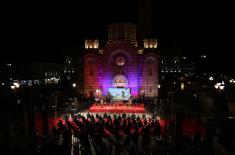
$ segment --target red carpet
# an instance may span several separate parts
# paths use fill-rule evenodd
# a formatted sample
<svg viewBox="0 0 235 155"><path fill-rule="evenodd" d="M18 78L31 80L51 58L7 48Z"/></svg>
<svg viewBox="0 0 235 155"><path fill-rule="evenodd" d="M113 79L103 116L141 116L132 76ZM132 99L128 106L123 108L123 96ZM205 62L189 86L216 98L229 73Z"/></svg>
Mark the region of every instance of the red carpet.
<svg viewBox="0 0 235 155"><path fill-rule="evenodd" d="M144 105L145 104L131 105L127 105L120 102L114 102L116 103L105 105L101 105L93 104L88 110L88 112L98 112L115 113L143 113L145 112Z"/></svg>

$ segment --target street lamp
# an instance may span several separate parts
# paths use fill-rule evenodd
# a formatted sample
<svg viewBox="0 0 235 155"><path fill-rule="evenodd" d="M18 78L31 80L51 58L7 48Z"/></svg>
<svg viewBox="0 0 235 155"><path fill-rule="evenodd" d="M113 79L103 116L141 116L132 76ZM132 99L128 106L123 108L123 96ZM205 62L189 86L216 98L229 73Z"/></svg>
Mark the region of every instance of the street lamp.
<svg viewBox="0 0 235 155"><path fill-rule="evenodd" d="M235 83L235 80L234 79L230 79L229 82L232 83L230 84Z"/></svg>
<svg viewBox="0 0 235 155"><path fill-rule="evenodd" d="M209 80L212 81L215 79L211 76L210 78L209 76Z"/></svg>
<svg viewBox="0 0 235 155"><path fill-rule="evenodd" d="M13 85L17 88L19 88L20 84L17 82L13 82Z"/></svg>
<svg viewBox="0 0 235 155"><path fill-rule="evenodd" d="M217 89L217 101L215 107L216 108L215 111L215 115L216 121L219 113L220 115L222 111L223 113L223 110L221 110L221 107L225 107L224 106L223 102L224 104L223 98L224 100L223 95L224 97L223 91L225 87L224 85L224 81L220 82L222 83L217 83L213 86Z"/></svg>
<svg viewBox="0 0 235 155"><path fill-rule="evenodd" d="M185 86L184 83L181 83L181 90L184 90Z"/></svg>
<svg viewBox="0 0 235 155"><path fill-rule="evenodd" d="M76 87L76 83L73 83L72 86L74 89Z"/></svg>
<svg viewBox="0 0 235 155"><path fill-rule="evenodd" d="M20 86L19 82L15 81L12 83L14 84L9 87L13 90L15 90L20 87Z"/></svg>
<svg viewBox="0 0 235 155"><path fill-rule="evenodd" d="M219 91L224 89L224 87L225 87L223 82L221 83L217 83L213 86L218 90L219 90Z"/></svg>
<svg viewBox="0 0 235 155"><path fill-rule="evenodd" d="M16 86L12 85L9 87L13 90L17 89L16 88Z"/></svg>

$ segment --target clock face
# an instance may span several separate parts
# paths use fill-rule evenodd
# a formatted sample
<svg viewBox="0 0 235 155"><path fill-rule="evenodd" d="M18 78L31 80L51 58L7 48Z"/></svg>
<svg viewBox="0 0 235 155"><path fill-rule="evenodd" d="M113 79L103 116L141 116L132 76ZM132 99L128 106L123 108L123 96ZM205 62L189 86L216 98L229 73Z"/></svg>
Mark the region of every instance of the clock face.
<svg viewBox="0 0 235 155"><path fill-rule="evenodd" d="M118 56L116 59L116 64L119 66L123 66L125 63L125 58L121 56Z"/></svg>

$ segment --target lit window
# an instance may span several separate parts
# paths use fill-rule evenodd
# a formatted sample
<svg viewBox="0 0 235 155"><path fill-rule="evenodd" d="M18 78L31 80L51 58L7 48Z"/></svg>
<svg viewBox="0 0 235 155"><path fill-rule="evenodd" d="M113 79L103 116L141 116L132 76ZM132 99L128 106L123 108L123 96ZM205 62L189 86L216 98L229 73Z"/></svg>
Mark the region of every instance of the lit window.
<svg viewBox="0 0 235 155"><path fill-rule="evenodd" d="M99 50L99 53L102 54L103 54L103 50Z"/></svg>
<svg viewBox="0 0 235 155"><path fill-rule="evenodd" d="M143 50L141 49L142 50L138 50L138 54L143 54Z"/></svg>

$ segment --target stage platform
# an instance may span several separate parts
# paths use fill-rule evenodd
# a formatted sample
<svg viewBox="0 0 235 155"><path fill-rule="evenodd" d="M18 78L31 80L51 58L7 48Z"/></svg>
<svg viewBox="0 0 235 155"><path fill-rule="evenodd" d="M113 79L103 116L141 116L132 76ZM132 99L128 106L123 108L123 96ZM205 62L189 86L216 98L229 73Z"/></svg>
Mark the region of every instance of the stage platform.
<svg viewBox="0 0 235 155"><path fill-rule="evenodd" d="M118 101L114 102L105 104L92 103L94 104L88 109L88 112L92 112L109 113L145 113L145 112L144 104L143 103L135 104L131 104L120 102L116 102Z"/></svg>

